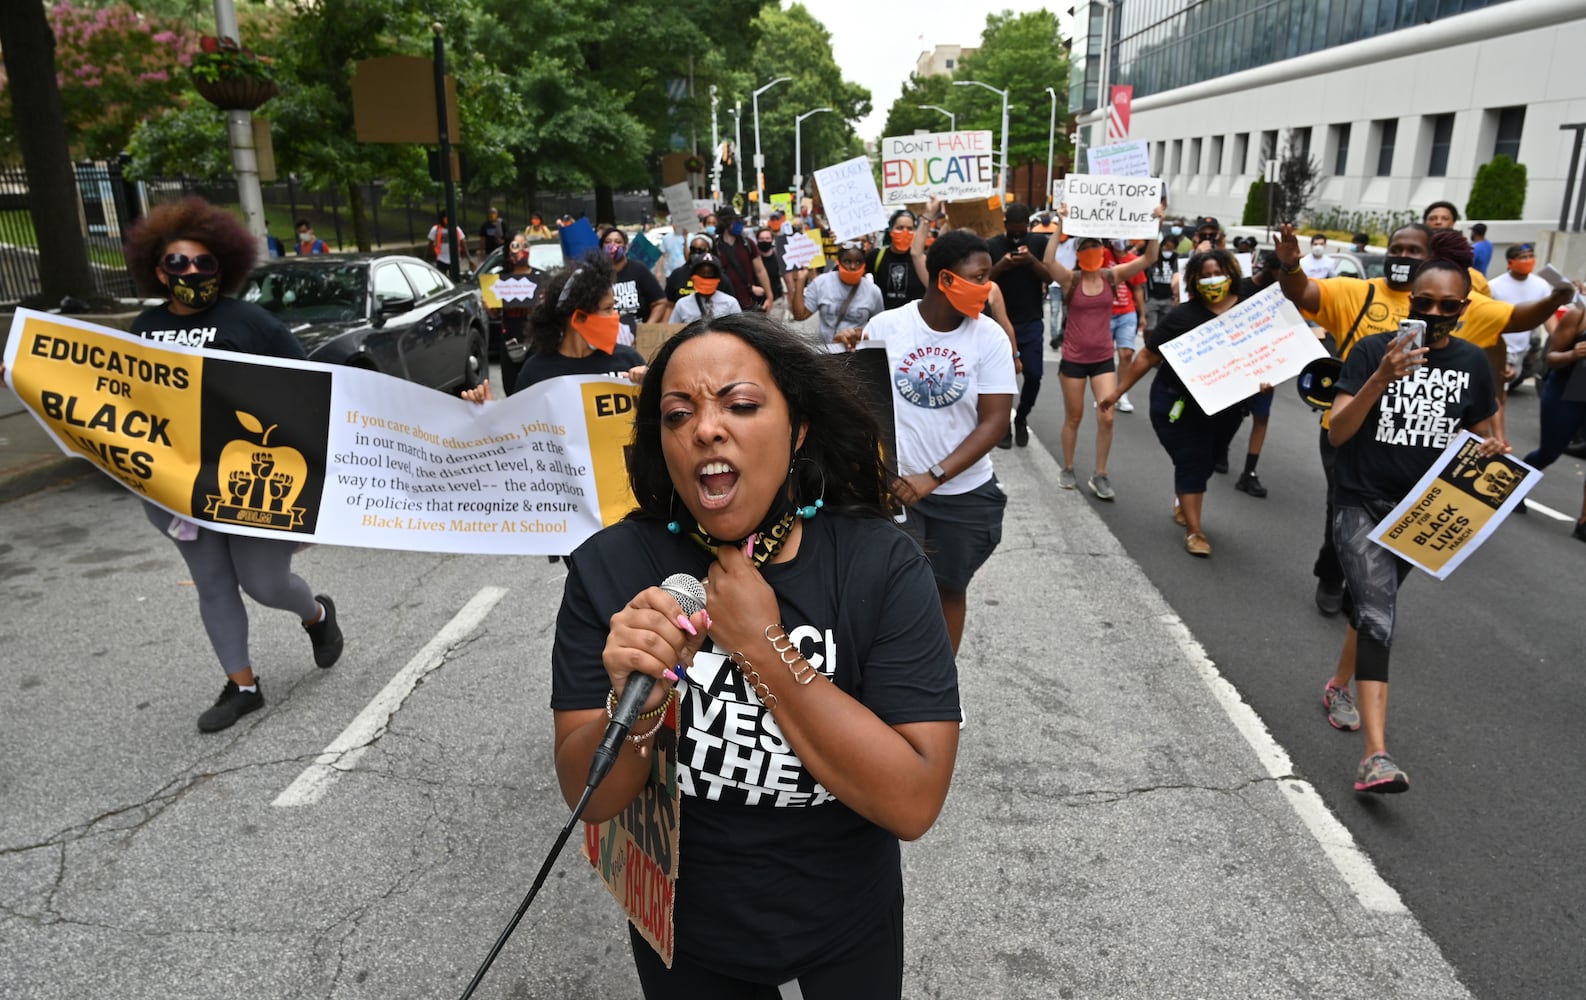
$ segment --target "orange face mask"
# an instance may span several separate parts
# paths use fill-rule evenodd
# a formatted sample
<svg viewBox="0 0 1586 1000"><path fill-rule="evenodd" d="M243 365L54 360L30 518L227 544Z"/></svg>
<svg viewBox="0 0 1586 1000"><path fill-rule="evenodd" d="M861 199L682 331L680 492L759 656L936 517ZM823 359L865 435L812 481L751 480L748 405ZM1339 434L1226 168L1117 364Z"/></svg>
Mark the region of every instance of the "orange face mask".
<svg viewBox="0 0 1586 1000"><path fill-rule="evenodd" d="M696 293L702 294L708 297L714 295L720 284L720 278L709 278L700 276L696 276L691 280Z"/></svg>
<svg viewBox="0 0 1586 1000"><path fill-rule="evenodd" d="M991 293L992 284L988 282L982 283L974 283L953 272L944 269L938 276L938 288L946 297L955 310L970 318L976 318L980 316Z"/></svg>
<svg viewBox="0 0 1586 1000"><path fill-rule="evenodd" d="M779 232L783 224L783 220L775 218L768 221L768 227L774 232Z"/></svg>
<svg viewBox="0 0 1586 1000"><path fill-rule="evenodd" d="M1081 271L1098 271L1103 267L1105 259L1104 249L1095 247L1078 251L1076 255L1076 263Z"/></svg>
<svg viewBox="0 0 1586 1000"><path fill-rule="evenodd" d="M582 310L576 310L569 321L569 326L585 340L594 349L610 354L614 351L621 327L620 317L616 313L604 314L590 314Z"/></svg>
<svg viewBox="0 0 1586 1000"><path fill-rule="evenodd" d="M1528 275L1532 273L1535 266L1535 258L1530 259L1518 259L1509 262L1509 269L1517 274L1524 275Z"/></svg>
<svg viewBox="0 0 1586 1000"><path fill-rule="evenodd" d="M841 282L847 285L856 285L860 283L864 276L864 266L860 265L851 269L849 267L839 264L838 273Z"/></svg>
<svg viewBox="0 0 1586 1000"><path fill-rule="evenodd" d="M915 237L914 230L890 230L890 239L893 249L899 252L904 252L910 249Z"/></svg>

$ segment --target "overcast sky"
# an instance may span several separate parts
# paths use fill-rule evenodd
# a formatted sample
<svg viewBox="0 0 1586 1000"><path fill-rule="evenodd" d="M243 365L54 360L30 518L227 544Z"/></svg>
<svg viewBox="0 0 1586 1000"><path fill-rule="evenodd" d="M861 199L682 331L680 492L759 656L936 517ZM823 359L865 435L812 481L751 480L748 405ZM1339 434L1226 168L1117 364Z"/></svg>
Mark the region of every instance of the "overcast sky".
<svg viewBox="0 0 1586 1000"><path fill-rule="evenodd" d="M995 0L981 4L970 0L800 0L813 16L824 24L832 36L834 57L845 79L870 89L874 111L855 126L859 137L869 141L879 137L891 105L899 95L920 54L939 45L978 46L988 11L1012 10L1018 12L1047 9L1056 11L1063 26L1071 0ZM784 8L792 6L792 0L781 0Z"/></svg>

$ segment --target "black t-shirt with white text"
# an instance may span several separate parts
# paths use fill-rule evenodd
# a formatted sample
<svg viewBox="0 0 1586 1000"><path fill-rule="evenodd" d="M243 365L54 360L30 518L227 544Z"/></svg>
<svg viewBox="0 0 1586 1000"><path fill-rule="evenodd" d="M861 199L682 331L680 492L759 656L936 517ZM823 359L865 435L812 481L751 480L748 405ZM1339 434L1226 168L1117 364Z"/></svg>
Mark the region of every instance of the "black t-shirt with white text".
<svg viewBox="0 0 1586 1000"><path fill-rule="evenodd" d="M196 314L183 316L173 313L166 304L152 307L139 314L130 325L130 332L147 340L271 357L306 360L307 354L299 341L279 319L260 306L223 296L208 308Z"/></svg>
<svg viewBox="0 0 1586 1000"><path fill-rule="evenodd" d="M639 322L648 322L651 307L663 297L663 288L650 270L631 258L625 258L614 277L613 286L615 305L623 325L632 333Z"/></svg>
<svg viewBox="0 0 1586 1000"><path fill-rule="evenodd" d="M769 983L786 982L846 947L894 905L901 887L899 839L834 798L809 772L739 670L707 639L680 687L677 775L680 791L680 869L675 898L676 950L720 974ZM886 518L845 515L829 509L804 523L798 552L790 561L762 566L760 573L776 594L780 621L806 661L887 724L960 721L956 671L931 569L917 545ZM651 519L631 518L599 532L572 554L553 646L551 707L560 712L604 707L610 683L601 661L612 617L638 593L677 572L703 578L714 564L709 552ZM768 645L747 657L765 676L773 693L794 682Z"/></svg>
<svg viewBox="0 0 1586 1000"><path fill-rule="evenodd" d="M1013 324L1027 323L1043 319L1044 315L1046 273L1040 262L1044 257L1048 237L1030 232L1025 238L1031 263L1011 268L994 279L1002 292L1009 321ZM1013 250L1010 238L1004 233L990 239L988 243L993 265Z"/></svg>
<svg viewBox="0 0 1586 1000"><path fill-rule="evenodd" d="M1161 300L1171 300L1173 295L1172 288L1172 279L1178 268L1180 256L1176 251L1163 248L1160 252L1158 260L1146 271L1147 279L1146 292L1148 299Z"/></svg>
<svg viewBox="0 0 1586 1000"><path fill-rule="evenodd" d="M578 358L570 357L557 352L547 354L536 351L526 358L508 394L516 394L539 382L565 375L608 375L623 377L629 369L646 363L642 355L632 346L618 344L610 355L594 349L591 354Z"/></svg>
<svg viewBox="0 0 1586 1000"><path fill-rule="evenodd" d="M874 280L883 297L884 309L891 310L923 298L926 286L916 273L911 255L907 252L900 252L888 247L871 256L867 261L867 268L874 276Z"/></svg>
<svg viewBox="0 0 1586 1000"><path fill-rule="evenodd" d="M1338 449L1335 470L1335 505L1356 507L1396 505L1417 483L1461 429L1469 429L1492 416L1498 410L1494 385L1485 352L1467 341L1451 336L1443 346L1426 352L1424 363L1411 373L1392 382L1368 412L1358 431ZM1398 333L1390 332L1364 337L1352 348L1337 382L1337 392L1356 396L1378 367Z"/></svg>

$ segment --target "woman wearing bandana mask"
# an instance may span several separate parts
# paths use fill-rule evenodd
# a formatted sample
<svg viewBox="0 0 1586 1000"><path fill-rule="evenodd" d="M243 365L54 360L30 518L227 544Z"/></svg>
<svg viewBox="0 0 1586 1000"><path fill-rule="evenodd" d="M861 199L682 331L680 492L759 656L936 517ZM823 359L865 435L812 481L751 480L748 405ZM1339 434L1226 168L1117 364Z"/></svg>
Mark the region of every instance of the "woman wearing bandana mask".
<svg viewBox="0 0 1586 1000"><path fill-rule="evenodd" d="M1144 348L1138 352L1113 393L1098 401L1098 410L1109 411L1123 394L1153 368L1160 367L1150 389L1150 416L1154 431L1174 465L1175 522L1185 528L1185 549L1192 556L1209 557L1212 548L1202 528L1203 498L1218 455L1225 452L1243 417L1237 405L1208 416L1198 405L1161 351L1164 345L1235 307L1252 289L1242 282L1238 264L1230 250L1216 249L1196 253L1187 262L1183 277L1191 292L1189 301L1174 308L1147 337Z"/></svg>
<svg viewBox="0 0 1586 1000"><path fill-rule="evenodd" d="M257 242L234 216L195 197L157 206L130 232L125 250L129 267L142 292L165 296L167 302L144 311L133 321L131 332L147 339L269 357L306 360L302 346L281 322L261 307L221 295L244 286L257 250ZM265 704L262 689L252 667L248 644L248 616L240 591L264 606L290 611L301 621L310 639L316 664L327 669L338 660L344 643L331 599L315 593L289 566L298 543L290 540L256 538L211 530L145 502L145 512L153 526L172 537L192 577L204 627L227 679L218 700L197 719L200 732L222 731Z"/></svg>
<svg viewBox="0 0 1586 1000"><path fill-rule="evenodd" d="M1412 282L1409 318L1425 322L1425 345L1421 348L1394 332L1365 337L1344 364L1331 413L1329 439L1336 449L1334 534L1347 581L1349 626L1334 676L1325 684L1323 701L1331 725L1347 731L1364 728L1365 754L1358 766L1353 787L1356 792L1390 793L1407 791L1408 778L1387 753L1385 743L1389 655L1396 628L1396 597L1412 565L1371 540L1372 529L1400 503L1462 429L1484 437L1479 453L1490 456L1509 449L1492 431L1497 405L1491 368L1481 349L1453 335L1471 299L1468 266L1437 258L1419 266ZM1412 399L1418 418L1409 425L1401 419Z"/></svg>
<svg viewBox="0 0 1586 1000"><path fill-rule="evenodd" d="M1286 297L1325 332L1332 335L1335 355L1346 364L1352 347L1367 335L1397 331L1399 322L1409 316L1410 282L1419 263L1433 256L1434 230L1413 222L1389 234L1384 276L1367 280L1342 276L1319 280L1307 278L1301 267L1301 250L1292 225L1284 224L1274 248L1281 266L1279 282ZM1476 293L1462 314L1455 335L1484 348L1500 348L1503 332L1519 332L1540 326L1571 298L1567 289L1543 299L1518 305L1497 302ZM1334 512L1331 500L1335 451L1328 439L1329 418L1324 415L1319 447L1328 496L1323 543L1312 570L1319 579L1314 600L1322 614L1335 615L1343 608L1343 574L1333 536ZM1436 237L1443 255L1457 254L1462 243L1465 260L1456 262L1469 269L1469 246L1457 232L1443 231Z"/></svg>
<svg viewBox="0 0 1586 1000"><path fill-rule="evenodd" d="M644 359L633 347L618 343L621 324L613 290L614 271L607 259L593 253L585 263L559 270L539 289L529 321L529 334L532 350L509 391L517 394L536 383L562 375L613 374L638 382L644 374ZM466 396L478 402L492 397L487 385L483 392Z"/></svg>
<svg viewBox="0 0 1586 1000"><path fill-rule="evenodd" d="M992 262L987 242L968 230L952 230L937 239L926 254L927 290L922 300L877 315L867 325L861 337L884 342L893 381L899 471L903 478L897 496L910 507L904 525L929 556L955 654L963 636L969 581L1000 542L1006 497L996 479L989 453L1007 431L1015 386L1014 350L1005 331L982 312L991 293ZM852 349L861 338L857 331L844 331L837 340Z"/></svg>

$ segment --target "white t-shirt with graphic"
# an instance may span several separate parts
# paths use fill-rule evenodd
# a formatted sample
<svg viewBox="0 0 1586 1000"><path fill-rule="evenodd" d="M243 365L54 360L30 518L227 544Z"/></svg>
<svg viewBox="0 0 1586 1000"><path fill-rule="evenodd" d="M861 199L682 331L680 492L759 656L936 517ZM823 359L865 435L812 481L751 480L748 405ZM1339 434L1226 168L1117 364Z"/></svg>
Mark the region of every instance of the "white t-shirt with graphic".
<svg viewBox="0 0 1586 1000"><path fill-rule="evenodd" d="M957 448L978 424L978 403L980 395L1015 394L1017 390L1011 343L1003 329L987 316L964 320L957 329L944 333L929 328L920 316L920 303L915 302L873 317L865 328L865 338L885 343L894 391L894 411L900 475L923 473ZM937 495L956 495L969 492L994 476L989 454L936 488Z"/></svg>
<svg viewBox="0 0 1586 1000"><path fill-rule="evenodd" d="M1549 296L1553 290L1550 284L1538 275L1530 274L1519 280L1506 270L1502 275L1489 279L1490 298L1516 305L1528 303ZM1523 354L1529 350L1533 331L1521 331L1516 333L1502 333L1508 355Z"/></svg>

